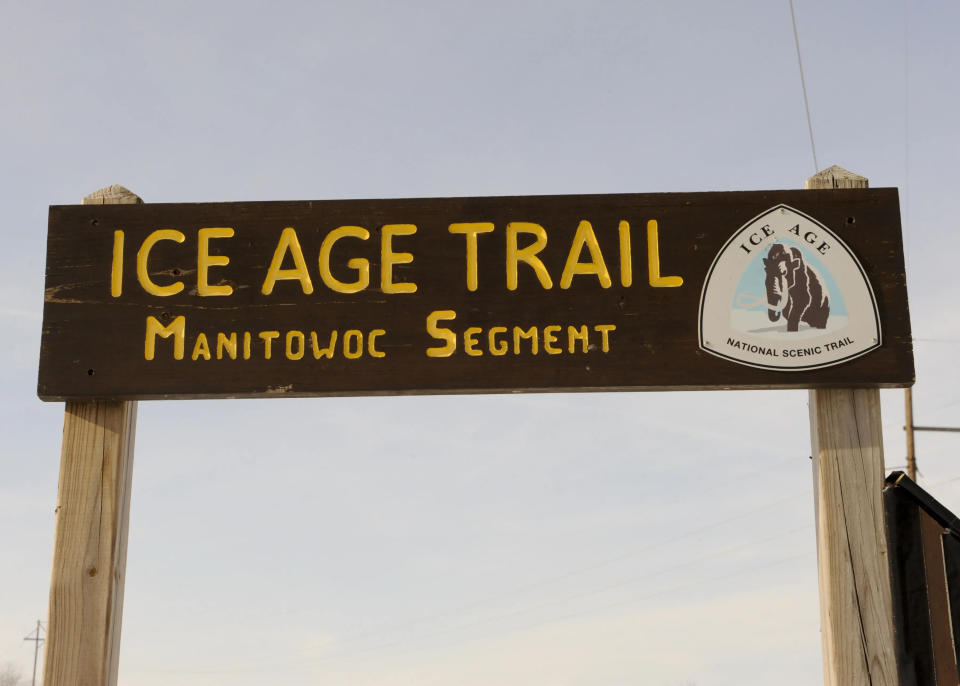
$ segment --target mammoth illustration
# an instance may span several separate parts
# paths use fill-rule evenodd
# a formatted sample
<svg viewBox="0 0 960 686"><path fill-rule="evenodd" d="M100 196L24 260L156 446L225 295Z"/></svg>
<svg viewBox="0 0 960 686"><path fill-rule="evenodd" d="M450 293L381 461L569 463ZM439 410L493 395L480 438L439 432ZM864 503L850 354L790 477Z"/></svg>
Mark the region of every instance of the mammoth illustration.
<svg viewBox="0 0 960 686"><path fill-rule="evenodd" d="M770 248L768 255L763 260L766 274L765 281L769 321L777 322L782 314L787 323L787 332L798 332L800 321L806 322L812 328L825 329L830 312L829 297L822 279L815 269L805 262L801 250L775 242Z"/></svg>

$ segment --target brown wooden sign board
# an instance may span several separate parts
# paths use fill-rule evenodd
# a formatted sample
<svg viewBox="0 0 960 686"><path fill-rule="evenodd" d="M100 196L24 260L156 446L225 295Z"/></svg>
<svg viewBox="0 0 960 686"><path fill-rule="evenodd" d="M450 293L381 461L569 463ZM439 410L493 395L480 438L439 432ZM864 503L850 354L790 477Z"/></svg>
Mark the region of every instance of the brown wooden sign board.
<svg viewBox="0 0 960 686"><path fill-rule="evenodd" d="M44 400L294 396L545 391L856 387L910 386L914 373L896 189L841 190L173 204L51 206L38 395Z"/></svg>

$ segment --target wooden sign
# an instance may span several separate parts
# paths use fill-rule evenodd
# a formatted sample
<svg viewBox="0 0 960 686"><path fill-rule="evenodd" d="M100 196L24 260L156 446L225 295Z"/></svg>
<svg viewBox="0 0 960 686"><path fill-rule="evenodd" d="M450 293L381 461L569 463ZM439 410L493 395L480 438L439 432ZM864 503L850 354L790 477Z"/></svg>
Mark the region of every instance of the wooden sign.
<svg viewBox="0 0 960 686"><path fill-rule="evenodd" d="M179 204L51 206L38 394L44 399L124 399L545 391L908 386L914 374L896 189L847 190Z"/></svg>
<svg viewBox="0 0 960 686"><path fill-rule="evenodd" d="M960 533L960 519L900 471L893 471L886 479L883 493L895 627L894 635L900 684L960 684Z"/></svg>

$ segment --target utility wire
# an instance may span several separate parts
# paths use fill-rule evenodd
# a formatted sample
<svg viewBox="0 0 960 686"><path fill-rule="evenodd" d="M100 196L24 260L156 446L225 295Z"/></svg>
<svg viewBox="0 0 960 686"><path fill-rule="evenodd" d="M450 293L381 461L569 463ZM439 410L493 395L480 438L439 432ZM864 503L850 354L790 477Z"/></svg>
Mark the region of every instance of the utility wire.
<svg viewBox="0 0 960 686"><path fill-rule="evenodd" d="M798 61L802 91L810 140L811 147L814 165L814 172L815 174L820 170L817 159L809 105L801 54L798 32L793 0L789 0L790 11Z"/></svg>
<svg viewBox="0 0 960 686"><path fill-rule="evenodd" d="M906 267L909 263L912 252L910 248L912 233L912 224L910 220L910 63L909 59L910 49L909 7L907 0L903 1L904 52L904 197L903 202L904 248L904 257L906 271L907 275L911 271Z"/></svg>

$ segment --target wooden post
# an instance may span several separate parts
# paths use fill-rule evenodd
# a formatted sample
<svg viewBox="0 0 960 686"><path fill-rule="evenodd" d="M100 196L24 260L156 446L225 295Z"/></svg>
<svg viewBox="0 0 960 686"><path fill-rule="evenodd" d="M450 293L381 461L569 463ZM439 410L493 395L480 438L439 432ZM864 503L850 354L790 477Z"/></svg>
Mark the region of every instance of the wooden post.
<svg viewBox="0 0 960 686"><path fill-rule="evenodd" d="M882 500L884 466L879 389L829 389L809 391L809 399L817 536L822 648L825 686L895 686L898 682L895 658L892 603ZM867 187L868 180L835 166L810 177L805 184L806 189Z"/></svg>
<svg viewBox="0 0 960 686"><path fill-rule="evenodd" d="M912 388L905 388L905 424L904 428L906 436L906 456L907 474L910 479L917 482L914 434L913 406L912 397Z"/></svg>
<svg viewBox="0 0 960 686"><path fill-rule="evenodd" d="M66 402L56 516L55 536L44 669L45 686L116 686L122 614L137 402ZM138 196L119 186L111 186L85 197L82 204L133 204L143 202Z"/></svg>

